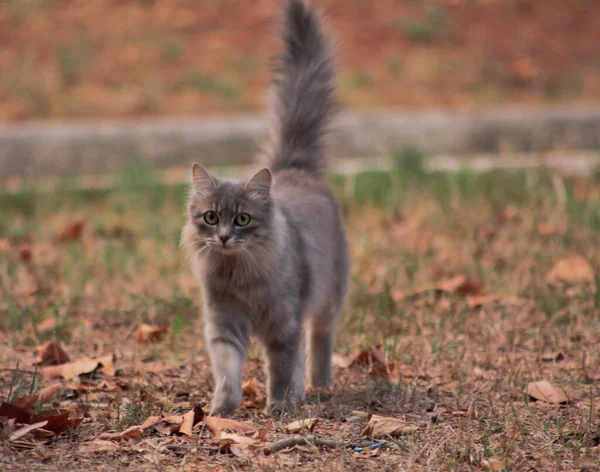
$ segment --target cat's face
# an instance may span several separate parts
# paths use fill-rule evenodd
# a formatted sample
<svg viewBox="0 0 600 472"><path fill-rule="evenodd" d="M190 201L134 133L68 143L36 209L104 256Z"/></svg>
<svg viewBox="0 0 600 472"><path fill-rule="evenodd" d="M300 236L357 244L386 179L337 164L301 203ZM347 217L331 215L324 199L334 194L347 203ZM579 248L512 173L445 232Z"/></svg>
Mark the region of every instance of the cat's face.
<svg viewBox="0 0 600 472"><path fill-rule="evenodd" d="M188 206L188 215L197 233L197 245L204 250L226 255L240 253L262 247L268 240L271 235L270 227L272 207L270 197L271 173L266 169L261 170L246 182L237 182L218 180L209 175L204 169L195 164L193 168L194 188Z"/></svg>

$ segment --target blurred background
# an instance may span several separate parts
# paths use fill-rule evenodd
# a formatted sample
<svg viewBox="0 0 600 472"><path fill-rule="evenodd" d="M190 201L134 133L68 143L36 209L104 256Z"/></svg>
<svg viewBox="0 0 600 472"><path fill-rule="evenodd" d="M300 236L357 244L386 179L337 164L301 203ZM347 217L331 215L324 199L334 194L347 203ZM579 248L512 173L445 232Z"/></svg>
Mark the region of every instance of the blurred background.
<svg viewBox="0 0 600 472"><path fill-rule="evenodd" d="M262 111L264 91L270 79L269 61L281 46L274 34L280 6L279 0L202 0L1 0L0 5L0 122L180 116L207 116ZM338 42L340 97L345 109L362 111L388 109L443 109L463 111L518 104L527 106L600 102L600 3L594 0L318 0L312 3L328 15L327 27Z"/></svg>

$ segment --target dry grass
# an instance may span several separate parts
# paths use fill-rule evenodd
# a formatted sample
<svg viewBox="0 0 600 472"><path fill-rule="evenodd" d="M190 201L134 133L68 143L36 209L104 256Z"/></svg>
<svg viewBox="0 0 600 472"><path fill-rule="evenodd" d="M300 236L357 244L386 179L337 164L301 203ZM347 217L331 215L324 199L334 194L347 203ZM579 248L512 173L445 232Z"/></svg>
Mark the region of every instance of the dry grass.
<svg viewBox="0 0 600 472"><path fill-rule="evenodd" d="M337 368L332 395L311 395L306 405L276 421L268 442L286 437L283 426L297 417L320 417L314 434L358 444L366 419L352 414L353 409L398 418L419 429L401 438L388 438L387 446L370 453L357 453L348 448L332 451L302 446L267 456L255 451L244 457L221 453L208 432L197 429L192 437L165 437L149 430L139 445L122 445L110 452L92 454L80 452L89 441L104 431L121 431L153 414L183 412L209 401L212 384L200 334L197 288L178 247L185 187L161 185L146 169L119 176L112 190L41 195L28 191L0 197L0 318L3 324L0 333L0 393L3 399L18 397L47 385L34 366L34 346L49 340L59 340L73 359L117 353L117 376L94 379L76 392L77 381L66 382L55 404L87 416L79 429L49 440L31 440L27 450L13 448L5 440L0 457L4 470L207 470L279 470L287 468L310 470L556 470L598 465L600 378L600 294L595 281L575 284L551 283L545 277L557 261L574 253L586 258L597 274L599 267L600 198L596 179L570 181L545 172L424 174L421 157L414 153L405 155L392 174L362 174L349 182L340 177L332 179L343 201L353 248L353 288L338 340L338 354L352 360L363 348L380 344L390 371L388 376L370 375L367 367ZM558 406L533 401L523 392L529 381L546 380L565 390L569 404ZM135 343L133 332L141 322L170 327L164 340L150 345ZM468 280L455 292L427 291L406 297L414 289L459 275ZM260 411L260 400L247 402L235 417L261 428L269 421ZM252 350L244 379L257 378L260 393L265 382L257 349ZM478 293L501 295L496 302L478 305L468 296ZM77 220L84 221L83 234L60 234ZM55 320L51 329L44 331L49 319Z"/></svg>

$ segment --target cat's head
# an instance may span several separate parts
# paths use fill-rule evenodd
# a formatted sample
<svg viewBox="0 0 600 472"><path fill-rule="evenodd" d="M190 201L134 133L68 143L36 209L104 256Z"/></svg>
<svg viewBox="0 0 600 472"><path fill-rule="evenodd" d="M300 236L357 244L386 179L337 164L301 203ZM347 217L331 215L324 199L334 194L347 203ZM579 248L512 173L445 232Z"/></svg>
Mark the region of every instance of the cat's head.
<svg viewBox="0 0 600 472"><path fill-rule="evenodd" d="M235 181L216 179L197 163L192 168L193 186L188 205L188 217L194 232L195 247L212 251L222 254L234 254L262 247L271 239L272 203L270 195L272 177L271 172L266 168L259 171L246 181Z"/></svg>

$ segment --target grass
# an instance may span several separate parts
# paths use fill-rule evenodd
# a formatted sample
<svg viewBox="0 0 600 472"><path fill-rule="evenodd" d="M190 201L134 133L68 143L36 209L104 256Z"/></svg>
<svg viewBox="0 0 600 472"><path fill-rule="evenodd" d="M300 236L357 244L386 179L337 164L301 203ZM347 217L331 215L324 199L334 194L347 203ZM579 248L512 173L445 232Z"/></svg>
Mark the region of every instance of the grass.
<svg viewBox="0 0 600 472"><path fill-rule="evenodd" d="M253 453L247 459L221 453L205 436L172 439L177 448L151 455L164 470L200 470L209 463L216 470L296 468L302 470L362 470L374 467L384 470L480 470L569 469L588 462L600 465L597 452L600 435L598 419L600 364L600 287L596 284L550 284L545 275L562 257L579 253L600 273L598 175L583 179L561 178L545 170L438 173L426 172L426 157L419 149L406 149L393 158L393 171L331 176L331 182L342 204L351 240L353 260L352 289L339 334L336 352L351 359L363 348L378 344L397 370L390 384L360 368L337 369L331 398L313 398L291 415L277 419L271 438L283 437L282 426L296 417L321 416L317 434L344 439L358 438L365 423L350 412L360 410L400 418L420 428L416 433L392 440L372 457L349 451L320 451L303 448L265 457ZM178 413L190 405L207 405L213 385L202 342L198 290L178 245L187 188L183 185L165 185L151 169L136 166L115 177L112 188L92 191L76 190L39 194L33 184L16 193L0 195L0 366L0 396L5 399L32 393L47 385L34 368L33 346L48 340L60 340L73 359L116 352L119 358L119 377L103 380L109 386L117 382L125 388L76 393L68 382L56 405L90 414L80 429L31 452L14 451L4 459L9 470L34 470L42 456L45 471L68 467L79 470L95 470L116 460L134 470L152 469L147 450L124 446L119 453L77 454L79 446L104 431L125 429L161 412ZM473 306L466 297L456 293L402 297L416 288L458 275L480 284L485 294L507 296L496 303ZM523 392L529 381L546 380L564 389L570 401L566 406L554 407L531 401ZM159 344L141 345L132 340L131 331L141 322L171 327L168 336ZM258 350L253 346L243 378L257 377L260 390L265 388ZM56 236L76 220L86 223L81 239L58 241ZM262 428L268 419L249 405L238 412L236 417ZM547 352L561 352L562 360L544 361ZM50 331L40 328L49 318L56 321ZM31 260L23 259L23 248L30 248ZM149 435L147 443L167 439ZM522 303L512 303L508 296L521 297Z"/></svg>

